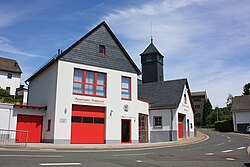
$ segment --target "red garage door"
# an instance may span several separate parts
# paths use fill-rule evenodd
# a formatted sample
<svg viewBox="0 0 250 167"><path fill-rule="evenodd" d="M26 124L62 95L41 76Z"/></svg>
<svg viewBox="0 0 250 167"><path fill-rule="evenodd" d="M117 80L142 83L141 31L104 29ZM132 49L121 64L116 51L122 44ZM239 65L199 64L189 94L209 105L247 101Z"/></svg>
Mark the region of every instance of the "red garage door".
<svg viewBox="0 0 250 167"><path fill-rule="evenodd" d="M26 115L22 115L18 114L17 119L17 125L16 130L21 130L28 131L28 142L31 143L40 143L42 139L42 129L43 117L41 116ZM19 142L25 142L26 140L26 133L18 132L16 134L16 141Z"/></svg>
<svg viewBox="0 0 250 167"><path fill-rule="evenodd" d="M73 105L72 108L72 115L71 136L71 143L74 144L104 144L105 132L105 108L101 107L84 106L78 105Z"/></svg>
<svg viewBox="0 0 250 167"><path fill-rule="evenodd" d="M178 137L180 138L183 138L183 116L178 116L178 135L179 133Z"/></svg>

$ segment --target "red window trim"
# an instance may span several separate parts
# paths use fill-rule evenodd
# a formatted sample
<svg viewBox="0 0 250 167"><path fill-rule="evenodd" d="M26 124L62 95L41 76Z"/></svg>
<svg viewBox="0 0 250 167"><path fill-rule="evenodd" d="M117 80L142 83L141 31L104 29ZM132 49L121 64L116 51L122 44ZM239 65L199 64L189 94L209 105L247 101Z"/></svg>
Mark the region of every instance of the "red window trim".
<svg viewBox="0 0 250 167"><path fill-rule="evenodd" d="M90 96L99 97L106 98L107 96L106 86L107 84L107 74L105 73L99 72L88 70L80 69L76 68L73 70L79 70L83 71L83 77L82 75L83 82L80 82L74 81L74 75L73 78L73 83L85 85L92 85L94 88L94 93L92 94L88 94L84 93L85 91L85 86L83 86L83 93L75 92L72 93L78 95ZM94 83L87 83L86 80L86 72L93 72L94 74ZM99 86L104 87L105 93L105 95L104 96L98 95L96 93L96 87ZM105 78L104 76L104 85L100 84L97 84L98 73L99 74L104 74Z"/></svg>
<svg viewBox="0 0 250 167"><path fill-rule="evenodd" d="M99 50L99 54L103 55L101 56L106 56L106 49L105 45L99 45L99 49L98 47ZM103 47L104 48L102 53L101 51L100 53L100 47Z"/></svg>
<svg viewBox="0 0 250 167"><path fill-rule="evenodd" d="M120 98L123 100L132 100L132 92L131 94L132 90L131 77L124 76L120 77L122 78L121 81L121 97L122 95L122 90L129 90L130 96L130 98ZM129 84L129 88L123 88L122 85L122 79L125 78L129 78L129 82L130 80Z"/></svg>

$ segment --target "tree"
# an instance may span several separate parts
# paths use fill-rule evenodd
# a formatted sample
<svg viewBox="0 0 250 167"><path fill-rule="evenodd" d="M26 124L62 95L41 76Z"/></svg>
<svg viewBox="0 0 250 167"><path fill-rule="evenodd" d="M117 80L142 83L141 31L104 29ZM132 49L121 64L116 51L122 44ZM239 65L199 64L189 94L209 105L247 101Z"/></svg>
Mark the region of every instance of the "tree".
<svg viewBox="0 0 250 167"><path fill-rule="evenodd" d="M10 97L10 95L8 91L0 87L0 97Z"/></svg>
<svg viewBox="0 0 250 167"><path fill-rule="evenodd" d="M243 90L243 95L250 95L250 83L248 83L244 85Z"/></svg>
<svg viewBox="0 0 250 167"><path fill-rule="evenodd" d="M233 95L229 93L227 98L226 105L227 106L230 111L231 109L231 108L233 100Z"/></svg>
<svg viewBox="0 0 250 167"><path fill-rule="evenodd" d="M209 116L211 115L212 111L213 111L212 106L209 99L207 99L204 105L203 116L203 125L208 125L210 123Z"/></svg>

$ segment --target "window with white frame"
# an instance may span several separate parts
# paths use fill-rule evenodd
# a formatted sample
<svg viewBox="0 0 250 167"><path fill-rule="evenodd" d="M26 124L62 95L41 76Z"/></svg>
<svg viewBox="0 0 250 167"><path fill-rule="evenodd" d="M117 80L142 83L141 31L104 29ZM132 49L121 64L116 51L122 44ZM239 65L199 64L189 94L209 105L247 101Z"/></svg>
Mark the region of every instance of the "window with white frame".
<svg viewBox="0 0 250 167"><path fill-rule="evenodd" d="M154 116L153 119L153 127L156 128L162 128L162 116Z"/></svg>

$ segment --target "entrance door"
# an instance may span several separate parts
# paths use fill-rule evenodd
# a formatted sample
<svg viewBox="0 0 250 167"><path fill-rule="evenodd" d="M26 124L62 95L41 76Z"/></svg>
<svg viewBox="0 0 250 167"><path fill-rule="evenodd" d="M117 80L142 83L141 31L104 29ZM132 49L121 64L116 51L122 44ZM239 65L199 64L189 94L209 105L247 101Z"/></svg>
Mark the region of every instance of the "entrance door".
<svg viewBox="0 0 250 167"><path fill-rule="evenodd" d="M124 143L131 143L131 120L123 119L122 120L122 134L121 139L122 137L121 142Z"/></svg>
<svg viewBox="0 0 250 167"><path fill-rule="evenodd" d="M183 138L183 116L178 116L178 136L179 138Z"/></svg>
<svg viewBox="0 0 250 167"><path fill-rule="evenodd" d="M16 133L16 142L26 142L26 140L30 143L40 143L42 139L42 129L43 117L41 116L28 115L24 115L18 114L17 117L17 123L16 130L20 130ZM28 141L26 138L27 134L22 132L23 131L27 131L28 133Z"/></svg>

